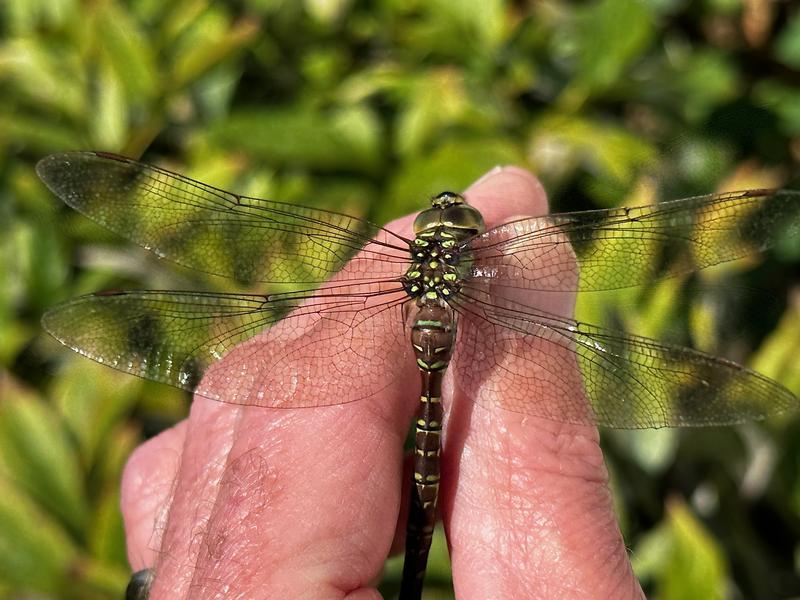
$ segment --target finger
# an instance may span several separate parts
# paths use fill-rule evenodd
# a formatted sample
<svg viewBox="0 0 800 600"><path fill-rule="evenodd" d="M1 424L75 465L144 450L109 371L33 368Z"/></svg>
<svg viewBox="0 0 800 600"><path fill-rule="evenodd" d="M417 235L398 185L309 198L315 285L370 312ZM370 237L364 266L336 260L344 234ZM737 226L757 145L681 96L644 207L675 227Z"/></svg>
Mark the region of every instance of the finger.
<svg viewBox="0 0 800 600"><path fill-rule="evenodd" d="M633 575L613 510L596 428L534 418L508 411L485 409L466 396L456 381L446 433L442 467L442 512L450 546L455 590L459 598L585 597L642 598L642 591ZM515 212L536 215L546 213L546 199L540 184L526 171L511 169L492 174L471 188L467 197L485 213L490 213L483 200L514 208ZM557 392L547 387L550 375L543 372L540 402ZM571 393L582 395L576 363ZM573 356L556 356L560 369L574 363ZM562 299L569 306L573 299ZM544 358L537 364L548 364Z"/></svg>
<svg viewBox="0 0 800 600"><path fill-rule="evenodd" d="M125 527L128 558L131 566L134 571L152 567L155 563L163 531L163 522L172 494L186 432L186 423L183 421L139 446L127 461L123 474L121 488L121 508Z"/></svg>
<svg viewBox="0 0 800 600"><path fill-rule="evenodd" d="M402 446L417 395L408 396L407 377L387 382L382 392L360 402L309 409L284 410L232 405L196 397L188 420L184 445L150 598L271 597L312 598L379 597L370 583L378 577L391 544L399 508ZM236 390L225 389L223 374L257 373L274 350L267 335L236 347L217 364L210 380L222 398ZM302 360L295 365L289 349L281 368L293 368L296 375L291 381L293 397L303 398L319 386L314 376L329 377L336 369L337 349L342 340L334 338L313 345L315 352L332 358L327 372L309 374ZM390 225L409 236L410 218ZM267 387L262 393L286 395L286 389L273 390ZM415 377L413 359L408 362L410 377ZM364 369L371 368L365 357Z"/></svg>

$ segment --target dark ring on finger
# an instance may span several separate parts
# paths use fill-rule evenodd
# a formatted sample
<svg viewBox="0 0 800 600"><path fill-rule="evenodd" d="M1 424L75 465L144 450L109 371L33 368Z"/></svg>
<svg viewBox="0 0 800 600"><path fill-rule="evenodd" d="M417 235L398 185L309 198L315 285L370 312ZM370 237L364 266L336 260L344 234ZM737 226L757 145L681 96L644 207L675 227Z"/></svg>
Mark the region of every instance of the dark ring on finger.
<svg viewBox="0 0 800 600"><path fill-rule="evenodd" d="M154 574L152 569L143 569L134 573L131 577L126 590L125 600L148 600L150 588L154 578Z"/></svg>

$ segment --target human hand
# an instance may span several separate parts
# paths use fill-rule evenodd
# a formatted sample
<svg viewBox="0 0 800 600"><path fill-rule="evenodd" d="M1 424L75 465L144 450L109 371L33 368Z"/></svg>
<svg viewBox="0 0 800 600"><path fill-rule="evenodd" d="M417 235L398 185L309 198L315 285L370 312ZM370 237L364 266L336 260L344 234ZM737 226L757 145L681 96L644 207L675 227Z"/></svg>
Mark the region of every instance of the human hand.
<svg viewBox="0 0 800 600"><path fill-rule="evenodd" d="M141 446L130 459L124 476L122 505L128 539L128 553L134 570L154 566L157 575L149 598L247 598L345 598L355 600L380 597L374 585L391 550L401 548L410 469L403 469L402 447L416 403L418 382L395 381L373 399L339 406L292 410L236 406L196 397L188 419ZM458 598L641 598L613 512L596 428L570 425L473 405L455 383L447 408L439 504L450 548L454 586ZM524 170L508 168L491 172L465 192L469 202L481 211L489 228L517 215L546 213L546 197L539 183ZM411 219L406 217L388 227L409 237ZM242 369L234 350L219 364L220 368Z"/></svg>

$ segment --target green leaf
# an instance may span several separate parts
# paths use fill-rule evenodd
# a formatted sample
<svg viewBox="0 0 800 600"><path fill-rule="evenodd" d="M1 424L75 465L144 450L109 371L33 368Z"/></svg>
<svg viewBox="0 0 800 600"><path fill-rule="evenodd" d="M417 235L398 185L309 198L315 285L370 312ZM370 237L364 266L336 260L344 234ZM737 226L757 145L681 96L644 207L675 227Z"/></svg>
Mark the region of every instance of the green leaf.
<svg viewBox="0 0 800 600"><path fill-rule="evenodd" d="M657 597L663 600L683 600L687 598L720 599L726 595L727 568L724 557L718 544L704 528L681 500L673 499L668 503L666 520L656 529L643 538L633 555L633 568L639 578L655 580Z"/></svg>
<svg viewBox="0 0 800 600"><path fill-rule="evenodd" d="M169 79L173 90L180 89L193 83L213 68L244 48L256 38L259 32L259 22L248 18L230 25L229 18L221 12L205 12L184 35L176 49L176 55Z"/></svg>
<svg viewBox="0 0 800 600"><path fill-rule="evenodd" d="M87 544L93 555L105 561L127 568L127 561L124 528L120 507L120 493L117 479L113 480L109 479L107 488L101 491L96 501L97 507L91 518Z"/></svg>
<svg viewBox="0 0 800 600"><path fill-rule="evenodd" d="M309 15L318 22L329 27L340 21L349 9L353 0L304 0L303 4Z"/></svg>
<svg viewBox="0 0 800 600"><path fill-rule="evenodd" d="M123 146L127 138L128 126L128 107L124 88L115 71L105 60L99 67L98 82L98 92L96 110L92 113L90 125L94 142L101 148L119 148Z"/></svg>
<svg viewBox="0 0 800 600"><path fill-rule="evenodd" d="M177 57L171 79L177 89L192 83L232 55L238 52L253 40L259 34L259 27L257 21L243 20L230 27L227 23L216 23L214 27L199 30L204 39L200 39L190 46L184 46L185 52Z"/></svg>
<svg viewBox="0 0 800 600"><path fill-rule="evenodd" d="M787 135L792 136L800 134L800 91L796 86L784 84L778 81L768 79L758 83L755 87L753 93L754 97L761 105L770 109L779 118L782 131ZM800 24L800 18L796 21Z"/></svg>
<svg viewBox="0 0 800 600"><path fill-rule="evenodd" d="M783 383L795 392L795 394L800 394L800 364L797 359L797 350L800 346L800 307L795 303L787 308L777 325L752 356L750 360L750 366L757 371L767 376ZM786 417L793 418L792 414Z"/></svg>
<svg viewBox="0 0 800 600"><path fill-rule="evenodd" d="M86 136L78 129L54 123L45 123L41 119L20 114L0 114L0 143L14 141L38 153L42 153L58 149L60 150L85 145Z"/></svg>
<svg viewBox="0 0 800 600"><path fill-rule="evenodd" d="M141 104L151 99L156 94L158 82L156 62L153 48L131 15L113 1L97 4L94 25L94 32L97 37L97 51L103 56L128 95L137 100L137 104Z"/></svg>
<svg viewBox="0 0 800 600"><path fill-rule="evenodd" d="M340 168L355 169L369 172L376 168L381 156L380 148L381 140L379 124L373 113L366 107L357 105L350 108L333 110L326 113L313 107L291 107L254 110L240 110L211 129L210 142L246 150L275 167L285 165L303 166L327 170Z"/></svg>
<svg viewBox="0 0 800 600"><path fill-rule="evenodd" d="M70 16L75 12L75 0L8 0L0 4L0 9L8 21L8 29L16 35L21 36L35 34L37 28L43 24L49 26L59 26Z"/></svg>
<svg viewBox="0 0 800 600"><path fill-rule="evenodd" d="M642 55L654 34L654 20L648 4L641 0L600 0L577 13L577 28L570 32L573 42L577 47L577 61L574 80L561 96L561 106L576 106L582 103L583 96L591 96L608 88L624 77L632 62Z"/></svg>
<svg viewBox="0 0 800 600"><path fill-rule="evenodd" d="M406 25L399 33L405 42L404 49L415 57L435 55L445 56L460 63L467 61L481 66L495 63L499 47L508 34L508 7L500 0L483 0L479 2L472 2L461 0L433 0L428 2L398 2L392 7L399 15L412 14L416 18L406 21Z"/></svg>
<svg viewBox="0 0 800 600"><path fill-rule="evenodd" d="M23 391L20 387L6 382L3 401L0 405L0 439L4 440L0 448L0 473L26 493L44 509L56 516L77 536L84 530L88 514L87 503L83 489L83 477L79 461L57 417L51 409L30 393Z"/></svg>
<svg viewBox="0 0 800 600"><path fill-rule="evenodd" d="M700 122L707 117L714 107L735 97L741 88L740 76L728 54L712 49L704 49L689 53L672 63L672 82L667 84L673 86L680 99L681 104L675 107L681 110L686 120L690 122Z"/></svg>
<svg viewBox="0 0 800 600"><path fill-rule="evenodd" d="M788 25L781 30L774 44L775 54L784 64L792 68L796 69L800 68L800 13L795 12L790 18Z"/></svg>
<svg viewBox="0 0 800 600"><path fill-rule="evenodd" d="M33 501L12 482L0 474L0 581L18 589L36 590L56 594L63 590L70 567L77 557L77 550L52 516L38 507Z"/></svg>
<svg viewBox="0 0 800 600"><path fill-rule="evenodd" d="M98 454L108 442L109 433L128 415L138 397L141 384L139 380L126 375L105 366L90 362L79 356L69 356L57 379L52 395L68 426L72 435L79 443L83 462L87 465L93 465L98 458Z"/></svg>
<svg viewBox="0 0 800 600"><path fill-rule="evenodd" d="M724 559L718 544L695 518L683 502L673 501L668 506L668 522L672 539L671 550L666 570L662 574L661 586L662 593L661 597L665 600L682 600L692 597L708 599L723 598L725 590L726 570Z"/></svg>
<svg viewBox="0 0 800 600"><path fill-rule="evenodd" d="M431 20L440 24L440 26L450 28L448 37L453 41L463 45L463 52L479 56L483 52L490 52L496 49L506 34L506 12L510 9L500 0L484 0L477 2L466 0L434 0L428 5L431 12Z"/></svg>
<svg viewBox="0 0 800 600"><path fill-rule="evenodd" d="M497 137L446 141L429 155L422 155L406 162L397 172L390 185L388 208L381 205L375 218L381 221L396 217L404 212L412 212L418 210L428 198L445 190L458 191L463 190L486 172L499 165L525 165L525 160L518 147L509 141Z"/></svg>
<svg viewBox="0 0 800 600"><path fill-rule="evenodd" d="M679 443L679 431L675 429L666 428L657 430L619 430L609 431L608 435L613 435L618 441L619 446L625 448L640 467L648 473L657 474L667 469L674 460Z"/></svg>
<svg viewBox="0 0 800 600"><path fill-rule="evenodd" d="M56 224L49 219L40 219L28 222L20 220L12 233L14 237L16 254L10 264L17 267L19 282L24 284L27 298L31 305L40 310L52 303L55 296L65 283L68 269L63 254L63 248L59 241Z"/></svg>
<svg viewBox="0 0 800 600"><path fill-rule="evenodd" d="M0 46L0 83L9 86L4 89L5 101L13 93L21 99L27 113L32 113L32 108L39 108L51 111L57 111L72 118L78 118L86 111L87 103L85 88L85 81L80 64L74 52L67 52L55 45L36 44L33 40L17 39ZM14 129L8 130L0 126L0 137L7 136L11 139L15 138ZM38 136L45 137L48 132L42 131ZM42 128L42 121L37 121L38 127ZM65 126L53 124L57 129ZM14 122L10 121L7 126L13 126ZM24 114L15 116L26 118Z"/></svg>
<svg viewBox="0 0 800 600"><path fill-rule="evenodd" d="M613 124L567 114L552 113L543 115L532 127L528 145L529 158L537 171L550 180L564 178L579 166L596 176L607 178L630 187L643 170L652 163L656 155L656 150L651 144ZM618 204L619 197L602 199L609 204Z"/></svg>
<svg viewBox="0 0 800 600"><path fill-rule="evenodd" d="M417 154L425 143L433 139L445 126L454 124L466 109L465 92L462 82L456 73L451 70L428 73L413 84L406 107L400 115L397 126L397 152L402 155L410 155Z"/></svg>

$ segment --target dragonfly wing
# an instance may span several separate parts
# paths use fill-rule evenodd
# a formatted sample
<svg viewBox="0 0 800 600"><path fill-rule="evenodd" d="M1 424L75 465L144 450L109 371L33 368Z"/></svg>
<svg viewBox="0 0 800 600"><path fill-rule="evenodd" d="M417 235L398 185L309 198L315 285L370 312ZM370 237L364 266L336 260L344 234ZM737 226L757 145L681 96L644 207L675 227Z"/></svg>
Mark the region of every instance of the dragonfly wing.
<svg viewBox="0 0 800 600"><path fill-rule="evenodd" d="M459 345L453 364L459 381L478 402L524 414L565 422L600 425L617 428L653 428L679 426L727 425L763 418L797 408L800 401L787 389L766 377L733 362L683 347L668 345L650 339L587 324L492 294L484 286L470 283L451 301L459 314Z"/></svg>
<svg viewBox="0 0 800 600"><path fill-rule="evenodd" d="M395 379L405 363L397 355L406 355L401 304L406 298L402 288L378 290L375 284L331 286L317 291L269 296L155 291L120 292L79 297L51 309L43 318L43 326L65 345L101 363L144 378L173 385L213 399L236 404L276 407L299 407L338 404L370 396Z"/></svg>
<svg viewBox="0 0 800 600"><path fill-rule="evenodd" d="M463 255L474 262L470 278L475 281L545 292L586 291L608 290L640 285L656 279L693 271L752 254L770 247L781 235L800 232L800 192L786 190L749 190L691 198L647 206L556 214L519 220L496 227L469 241Z"/></svg>
<svg viewBox="0 0 800 600"><path fill-rule="evenodd" d="M360 249L364 250L348 268L354 278L375 274L375 266L408 259L408 246L403 238L363 220L337 213L237 195L159 168L116 155L92 152L69 152L48 156L37 165L38 174L51 190L70 206L111 230L165 258L194 269L231 278L243 284L258 282L321 283L340 270Z"/></svg>

